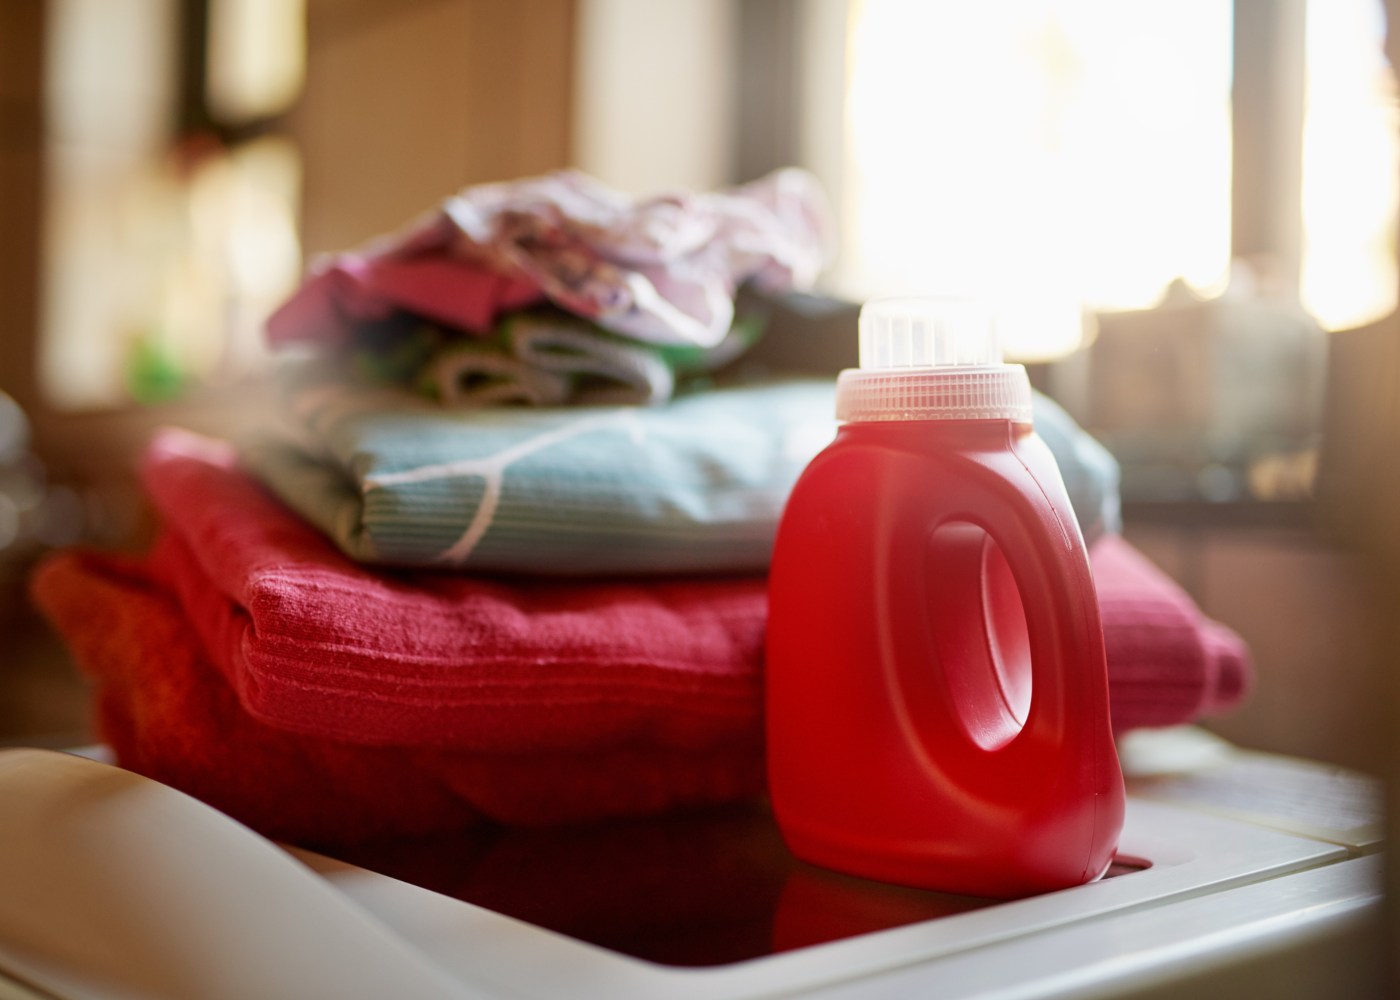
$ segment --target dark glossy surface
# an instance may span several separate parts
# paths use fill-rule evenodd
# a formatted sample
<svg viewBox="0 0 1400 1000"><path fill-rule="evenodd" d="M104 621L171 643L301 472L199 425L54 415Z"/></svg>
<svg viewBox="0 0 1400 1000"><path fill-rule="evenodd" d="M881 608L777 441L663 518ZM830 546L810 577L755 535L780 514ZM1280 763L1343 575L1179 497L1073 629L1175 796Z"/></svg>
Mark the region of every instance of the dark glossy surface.
<svg viewBox="0 0 1400 1000"><path fill-rule="evenodd" d="M496 830L366 845L334 853L341 859L595 945L648 961L677 966L722 965L997 905L997 901L904 888L841 875L799 862L787 851L767 808L755 805L680 816L541 830ZM1110 877L1143 866L1116 864Z"/></svg>

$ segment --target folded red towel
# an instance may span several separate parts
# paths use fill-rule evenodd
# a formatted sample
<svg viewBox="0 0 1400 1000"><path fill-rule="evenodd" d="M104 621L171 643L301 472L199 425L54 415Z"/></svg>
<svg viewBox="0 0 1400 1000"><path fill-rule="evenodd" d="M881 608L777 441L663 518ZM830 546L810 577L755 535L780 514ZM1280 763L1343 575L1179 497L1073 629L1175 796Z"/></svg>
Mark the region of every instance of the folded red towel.
<svg viewBox="0 0 1400 1000"><path fill-rule="evenodd" d="M1091 547L1090 555L1100 602L1110 680L1110 706L1115 730L1172 725L1232 709L1245 697L1253 674L1246 643L1233 631L1203 616L1193 599L1121 536L1104 536Z"/></svg>
<svg viewBox="0 0 1400 1000"><path fill-rule="evenodd" d="M210 666L177 603L141 562L72 550L47 559L33 578L34 597L67 641L79 665L95 683L98 731L121 765L188 792L270 836L307 845L328 847L382 836L423 834L468 827L485 817L512 825L546 825L615 816L644 815L741 800L762 793L763 762L758 733L752 729L726 746L704 751L649 745L623 745L584 752L560 751L502 754L405 747L373 747L296 733L260 722L246 712L219 673Z"/></svg>
<svg viewBox="0 0 1400 1000"><path fill-rule="evenodd" d="M483 816L512 824L543 824L654 812L758 796L763 787L761 656L766 599L761 578L651 581L643 585L509 582L423 572L392 574L356 566L234 468L226 447L181 433L161 438L148 457L145 479L169 530L151 558L138 561L72 551L51 557L34 577L34 596L97 685L100 733L124 765L190 792L273 836L322 846L376 836L461 828ZM1110 535L1090 549L1102 606L1114 728L1177 724L1231 707L1244 696L1250 674L1246 649L1232 632L1204 618L1189 597L1127 543Z"/></svg>
<svg viewBox="0 0 1400 1000"><path fill-rule="evenodd" d="M355 743L508 752L581 749L592 751L627 743L698 749L756 741L762 713L759 669L767 598L762 575L587 584L497 580L433 572L390 574L353 563L235 467L228 447L185 432L168 432L154 443L143 466L144 483L169 529L151 560L159 577L171 586L211 659L252 716L280 729Z"/></svg>

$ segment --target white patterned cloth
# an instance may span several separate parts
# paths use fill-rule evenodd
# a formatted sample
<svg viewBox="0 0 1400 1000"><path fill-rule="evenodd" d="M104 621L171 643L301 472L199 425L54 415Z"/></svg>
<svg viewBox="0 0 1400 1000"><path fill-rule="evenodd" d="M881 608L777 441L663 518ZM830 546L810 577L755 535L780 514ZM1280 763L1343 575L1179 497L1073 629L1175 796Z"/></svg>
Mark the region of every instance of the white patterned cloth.
<svg viewBox="0 0 1400 1000"><path fill-rule="evenodd" d="M818 182L807 172L789 167L737 188L708 193L676 193L635 201L574 170L532 179L468 188L443 204L442 213L459 231L455 246L463 255L483 260L502 273L523 276L536 283L555 304L619 334L650 343L714 346L727 334L734 316L733 295L746 279L772 291L809 287L828 258L832 240L828 210Z"/></svg>
<svg viewBox="0 0 1400 1000"><path fill-rule="evenodd" d="M273 344L300 342L333 346L345 343L356 323L381 321L401 311L463 332L486 334L499 314L544 300L626 339L663 346L713 347L726 337L734 318L734 294L746 281L773 292L809 287L832 255L834 232L826 199L814 176L788 167L744 185L713 192L683 192L636 200L576 171L467 187L399 232L376 239L361 249L317 259L299 290L268 319L267 334Z"/></svg>

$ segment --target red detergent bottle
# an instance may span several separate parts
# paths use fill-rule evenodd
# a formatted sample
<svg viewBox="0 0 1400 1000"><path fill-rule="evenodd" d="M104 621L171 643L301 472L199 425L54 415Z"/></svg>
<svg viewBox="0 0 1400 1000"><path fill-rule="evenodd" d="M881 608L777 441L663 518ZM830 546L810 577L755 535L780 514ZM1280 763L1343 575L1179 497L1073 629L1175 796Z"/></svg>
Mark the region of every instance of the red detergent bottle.
<svg viewBox="0 0 1400 1000"><path fill-rule="evenodd" d="M953 893L1012 898L1078 885L1102 876L1112 859L1124 819L1124 785L1111 733L1103 634L1085 546L1054 458L1032 429L1030 384L1023 366L1003 364L987 311L968 300L892 299L867 303L860 316L860 368L841 372L837 385L838 436L799 477L780 522L771 569L766 667L768 771L775 818L793 854L808 862L864 877Z"/></svg>

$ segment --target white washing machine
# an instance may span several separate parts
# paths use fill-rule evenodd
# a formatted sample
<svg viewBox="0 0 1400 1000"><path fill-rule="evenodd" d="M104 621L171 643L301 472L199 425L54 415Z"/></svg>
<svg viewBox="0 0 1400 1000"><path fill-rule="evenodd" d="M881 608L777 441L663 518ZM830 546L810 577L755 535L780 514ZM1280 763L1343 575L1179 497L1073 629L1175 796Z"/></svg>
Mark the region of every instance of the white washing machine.
<svg viewBox="0 0 1400 1000"><path fill-rule="evenodd" d="M1194 728L1130 736L1121 749L1131 791L1118 861L1103 881L1013 902L992 902L891 887L815 869L788 856L768 815L756 809L567 831L514 834L466 849L449 841L369 850L353 864L302 853L302 858L332 884L399 931L455 977L489 995L602 1000L777 997L1094 997L1103 996L1338 997L1380 995L1381 803L1379 783L1339 768L1236 749Z"/></svg>
<svg viewBox="0 0 1400 1000"><path fill-rule="evenodd" d="M840 998L1337 998L1383 997L1379 966L1391 951L1381 936L1382 807L1378 782L1333 767L1236 749L1195 729L1135 735L1120 747L1131 791L1118 861L1103 880L1010 903L951 896L849 878L795 861L762 806L548 831L484 832L365 846L338 858L278 847L179 792L116 768L49 751L0 750L0 1000L63 997L98 998L465 997L696 1000L802 996Z"/></svg>

